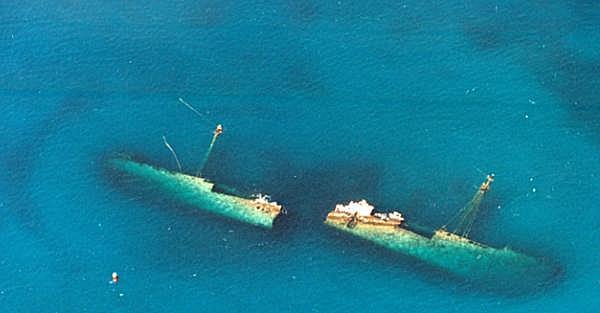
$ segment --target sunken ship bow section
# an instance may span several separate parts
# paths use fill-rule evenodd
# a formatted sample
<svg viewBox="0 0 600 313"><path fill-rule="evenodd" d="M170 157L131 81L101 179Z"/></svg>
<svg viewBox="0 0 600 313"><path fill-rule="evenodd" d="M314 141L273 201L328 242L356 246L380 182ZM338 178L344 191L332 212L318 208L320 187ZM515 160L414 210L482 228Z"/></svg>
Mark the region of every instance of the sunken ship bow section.
<svg viewBox="0 0 600 313"><path fill-rule="evenodd" d="M115 157L108 162L115 171L134 177L138 182L147 185L153 185L163 196L173 198L188 205L223 216L261 227L271 228L275 219L285 211L281 205L273 201L267 196L261 194L250 197L246 197L219 191L227 188L214 188L219 187L201 176L202 170L209 157L217 139L223 132L223 127L219 124L214 130L212 139L203 159L201 166L196 175L185 174L181 170L181 166L174 150L163 137L164 143L172 153L179 167L179 171L172 171L134 160L128 157Z"/></svg>
<svg viewBox="0 0 600 313"><path fill-rule="evenodd" d="M477 242L467 237L483 197L489 190L495 176L489 175L471 200L459 211L452 224L454 227L450 229L449 224L437 230L430 236L425 236L411 230L405 223L405 219L400 212L382 213L376 212L375 208L364 200L337 205L327 216L325 222L329 226L397 252L410 256L458 277L488 285L492 289L530 288L546 284L556 275L557 269L553 264L508 248L494 248Z"/></svg>
<svg viewBox="0 0 600 313"><path fill-rule="evenodd" d="M284 211L282 205L270 200L269 196L259 195L247 198L215 191L215 184L201 177L171 171L144 163L138 162L126 157L111 158L110 163L114 169L140 180L142 183L154 185L159 192L178 201L197 208L257 226L271 228L275 219Z"/></svg>

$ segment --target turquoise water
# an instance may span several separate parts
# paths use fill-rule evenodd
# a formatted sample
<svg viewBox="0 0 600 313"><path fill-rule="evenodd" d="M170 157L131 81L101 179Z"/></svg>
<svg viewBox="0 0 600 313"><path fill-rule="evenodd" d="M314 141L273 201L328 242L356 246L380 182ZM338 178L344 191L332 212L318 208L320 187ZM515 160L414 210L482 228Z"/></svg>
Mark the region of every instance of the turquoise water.
<svg viewBox="0 0 600 313"><path fill-rule="evenodd" d="M429 4L418 1L353 4L342 1L298 1L247 3L220 1L133 4L57 1L3 1L0 5L0 90L3 142L0 149L0 273L0 306L4 312L283 312L393 312L404 310L415 312L596 312L599 307L599 197L600 65L600 8L596 2L457 2ZM510 247L556 260L564 270L553 285L521 295L489 293L468 282L456 280L399 255L328 229L322 222L328 209L339 201L366 198L377 206L400 209L410 221L433 226L444 224L469 198L486 173L494 171L496 179L471 236L490 245ZM105 159L120 152L134 153L157 165L175 169L177 165L161 141L164 134L177 151L186 171L196 171L217 122L225 127L203 174L244 193L266 192L288 208L289 214L270 230L262 230L185 207L148 191L131 190L104 168ZM206 115L202 120L177 101L180 96ZM117 287L107 283L113 270L122 278Z"/></svg>

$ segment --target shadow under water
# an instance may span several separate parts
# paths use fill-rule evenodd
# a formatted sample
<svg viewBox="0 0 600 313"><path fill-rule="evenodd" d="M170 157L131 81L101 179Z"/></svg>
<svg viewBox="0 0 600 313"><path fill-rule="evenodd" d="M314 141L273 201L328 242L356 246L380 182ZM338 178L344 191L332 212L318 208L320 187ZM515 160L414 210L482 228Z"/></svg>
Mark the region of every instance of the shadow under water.
<svg viewBox="0 0 600 313"><path fill-rule="evenodd" d="M595 11L591 5L573 3L567 4L568 9L574 10L569 14L576 14L571 18L547 20L554 17L550 14L542 15L536 20L530 20L528 15L522 15L523 10L559 12L566 11L565 8L534 3L519 3L512 5L503 5L499 14L479 8L473 14L484 14L477 17L464 17L461 23L463 36L483 53L497 50L499 54L504 54L509 50L514 50L515 60L533 75L538 83L560 99L560 103L569 113L572 119L579 123L580 127L592 134L592 139L596 144L600 144L600 139L597 135L600 131L600 126L597 122L600 118L600 104L597 100L600 96L600 59L581 55L582 51L568 47L566 43L568 37L577 31L590 32L598 28L598 19L594 20L587 15ZM551 29L546 26L555 25ZM528 30L524 31L525 26Z"/></svg>
<svg viewBox="0 0 600 313"><path fill-rule="evenodd" d="M84 112L89 108L89 103L82 95L72 95L66 97L55 111L47 116L33 129L29 128L24 132L23 136L14 142L18 142L18 146L12 147L2 159L0 163L4 168L0 183L4 186L4 190L7 194L7 202L4 207L24 228L40 235L43 224L37 204L31 199L30 190L32 182L31 177L35 174L32 170L37 159L44 147L45 142L69 122Z"/></svg>

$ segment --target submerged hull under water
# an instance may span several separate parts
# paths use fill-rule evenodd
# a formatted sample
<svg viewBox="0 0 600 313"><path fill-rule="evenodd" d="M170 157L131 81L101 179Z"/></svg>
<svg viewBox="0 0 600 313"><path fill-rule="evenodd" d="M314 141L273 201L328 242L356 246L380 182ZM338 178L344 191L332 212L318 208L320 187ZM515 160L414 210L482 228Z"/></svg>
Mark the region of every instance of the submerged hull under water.
<svg viewBox="0 0 600 313"><path fill-rule="evenodd" d="M431 238L423 236L401 227L383 227L360 223L349 227L346 221L329 218L324 222L328 225L394 251L413 257L430 265L443 270L451 274L473 282L485 284L491 289L513 290L532 289L548 284L557 273L558 268L541 260L512 250L508 248L497 249L480 244L443 230L437 230Z"/></svg>
<svg viewBox="0 0 600 313"><path fill-rule="evenodd" d="M249 199L214 191L214 184L202 178L158 168L126 158L119 157L110 159L109 163L116 170L156 185L161 192L182 202L200 209L265 228L271 228L274 220L281 212L281 206L273 202L268 202L263 198Z"/></svg>

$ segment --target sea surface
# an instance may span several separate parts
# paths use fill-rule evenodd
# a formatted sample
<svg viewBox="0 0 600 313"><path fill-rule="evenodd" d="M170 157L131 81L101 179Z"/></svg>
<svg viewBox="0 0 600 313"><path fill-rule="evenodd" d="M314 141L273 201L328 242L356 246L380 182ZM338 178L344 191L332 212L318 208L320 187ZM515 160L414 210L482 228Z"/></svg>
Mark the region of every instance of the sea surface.
<svg viewBox="0 0 600 313"><path fill-rule="evenodd" d="M1 1L0 6L0 290L0 312L582 312L600 312L600 22L599 1L169 1ZM448 221L470 198L489 171L497 176L470 236L491 246L505 246L557 262L561 272L546 286L517 293L501 293L443 274L411 259L329 229L322 222L327 212L338 202L365 198L381 209L401 209L408 221L436 228ZM106 165L107 158L124 153L173 170L178 167L163 143L162 136L175 148L185 172L195 173L218 122L225 127L204 170L205 176L245 194L268 193L290 212L267 231L182 205L158 193L123 184ZM118 285L108 283L114 270L121 276ZM182 98L202 114L196 115L177 99Z"/></svg>

